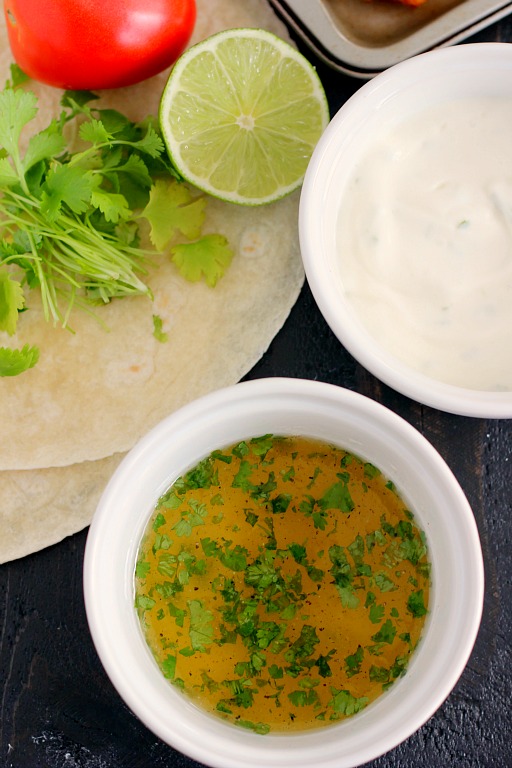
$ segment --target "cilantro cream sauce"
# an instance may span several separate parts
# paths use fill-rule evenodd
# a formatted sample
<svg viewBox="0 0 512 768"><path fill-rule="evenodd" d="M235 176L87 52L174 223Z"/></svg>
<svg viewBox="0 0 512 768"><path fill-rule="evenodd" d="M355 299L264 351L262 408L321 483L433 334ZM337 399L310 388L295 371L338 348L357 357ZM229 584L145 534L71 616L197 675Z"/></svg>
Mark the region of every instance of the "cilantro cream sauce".
<svg viewBox="0 0 512 768"><path fill-rule="evenodd" d="M345 191L338 220L337 245L344 290L355 311L372 336L397 358L424 374L450 384L478 390L503 391L512 390L512 154L509 132L512 119L512 99L472 99L432 107L398 125L392 132L379 136L369 152L361 158Z"/></svg>
<svg viewBox="0 0 512 768"><path fill-rule="evenodd" d="M257 732L294 730L328 725L363 709L405 673L410 656L420 637L428 607L430 574L425 538L392 484L374 466L338 448L304 438L263 436L214 452L176 482L160 500L140 546L135 577L135 605L146 640L165 677L211 713Z"/></svg>

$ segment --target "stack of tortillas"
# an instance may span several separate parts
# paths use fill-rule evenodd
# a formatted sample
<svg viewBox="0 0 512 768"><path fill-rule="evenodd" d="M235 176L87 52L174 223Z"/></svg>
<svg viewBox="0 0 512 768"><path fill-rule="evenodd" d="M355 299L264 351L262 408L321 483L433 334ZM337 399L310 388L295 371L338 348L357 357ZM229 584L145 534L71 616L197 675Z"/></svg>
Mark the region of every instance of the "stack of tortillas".
<svg viewBox="0 0 512 768"><path fill-rule="evenodd" d="M125 452L156 423L183 404L214 389L236 383L257 362L283 324L300 291L304 278L298 243L298 192L278 203L253 209L210 200L206 230L226 235L235 253L231 267L214 288L183 280L169 261L164 261L148 279L155 296L154 304L145 297L119 299L100 309L102 322L77 309L73 315L73 333L44 321L36 293L30 294L30 311L21 316L15 338L0 333L0 345L19 347L26 343L38 345L42 354L36 367L18 376L0 379L0 563L21 557L55 543L89 524L102 491ZM224 28L260 26L286 38L286 31L265 0L197 0L197 23L191 44ZM132 87L103 93L98 106L112 106L135 120L157 114L160 97L169 72ZM44 127L58 111L62 91L35 83L28 84L39 98L38 128ZM0 31L0 82L9 78L10 53L3 21ZM153 335L153 314L161 316L168 342L159 342Z"/></svg>

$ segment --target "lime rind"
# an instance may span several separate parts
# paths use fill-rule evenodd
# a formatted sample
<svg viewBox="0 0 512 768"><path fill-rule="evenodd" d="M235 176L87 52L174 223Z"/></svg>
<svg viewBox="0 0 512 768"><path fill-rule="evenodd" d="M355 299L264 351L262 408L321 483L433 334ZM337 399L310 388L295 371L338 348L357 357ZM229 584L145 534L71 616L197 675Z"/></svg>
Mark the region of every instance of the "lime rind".
<svg viewBox="0 0 512 768"><path fill-rule="evenodd" d="M284 197L300 186L314 148L329 120L329 112L324 89L314 67L291 45L266 30L250 28L228 30L216 34L188 49L175 64L162 95L159 118L169 157L186 180L211 195L230 202L248 205L261 205Z"/></svg>

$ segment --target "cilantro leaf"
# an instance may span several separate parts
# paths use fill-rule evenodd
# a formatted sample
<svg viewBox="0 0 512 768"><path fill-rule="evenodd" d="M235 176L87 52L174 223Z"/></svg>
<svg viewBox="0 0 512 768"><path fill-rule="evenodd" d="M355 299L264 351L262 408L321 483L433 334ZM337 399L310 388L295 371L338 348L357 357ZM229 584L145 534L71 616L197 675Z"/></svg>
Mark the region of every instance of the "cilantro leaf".
<svg viewBox="0 0 512 768"><path fill-rule="evenodd" d="M259 516L250 509L244 509L244 515L247 523L252 527L255 525L259 518Z"/></svg>
<svg viewBox="0 0 512 768"><path fill-rule="evenodd" d="M264 458L268 452L273 446L274 442L274 438L272 434L269 433L267 434L252 438L250 442L251 449L254 455Z"/></svg>
<svg viewBox="0 0 512 768"><path fill-rule="evenodd" d="M386 667L382 667L371 665L369 672L369 679L373 682L377 682L385 684L389 681L390 677L390 671Z"/></svg>
<svg viewBox="0 0 512 768"><path fill-rule="evenodd" d="M206 557L216 557L221 550L217 542L209 537L204 537L206 538L201 539L201 546Z"/></svg>
<svg viewBox="0 0 512 768"><path fill-rule="evenodd" d="M280 628L278 624L274 622L261 622L256 631L256 643L259 649L260 648L265 650L280 633Z"/></svg>
<svg viewBox="0 0 512 768"><path fill-rule="evenodd" d="M397 553L401 559L410 561L413 565L417 565L420 560L426 555L427 551L426 545L417 538L409 538L411 539L406 539L400 543Z"/></svg>
<svg viewBox="0 0 512 768"><path fill-rule="evenodd" d="M176 665L177 661L176 656L171 655L167 655L165 659L162 661L161 666L164 677L173 681L175 677Z"/></svg>
<svg viewBox="0 0 512 768"><path fill-rule="evenodd" d="M206 201L204 197L193 197L188 187L174 180L168 181L158 180L151 189L148 203L141 215L149 221L151 241L159 251L163 251L165 247L181 233L190 240L195 240L200 237L204 221Z"/></svg>
<svg viewBox="0 0 512 768"><path fill-rule="evenodd" d="M344 548L340 545L332 545L329 549L329 555L332 565L330 571L335 583L339 587L345 587L350 586L353 580L353 570L344 552Z"/></svg>
<svg viewBox="0 0 512 768"><path fill-rule="evenodd" d="M23 169L26 174L33 166L49 157L56 156L64 150L65 146L65 140L54 120L48 127L31 137L23 159Z"/></svg>
<svg viewBox="0 0 512 768"><path fill-rule="evenodd" d="M226 699L222 699L217 702L216 706L216 710L219 712L229 714L233 714L232 710L228 705Z"/></svg>
<svg viewBox="0 0 512 768"><path fill-rule="evenodd" d="M355 652L355 653L344 658L347 677L352 677L360 672L362 663L364 658L364 649L360 644Z"/></svg>
<svg viewBox="0 0 512 768"><path fill-rule="evenodd" d="M312 517L315 528L324 531L327 526L327 517L326 510L322 509L320 510L316 509L317 501L310 495L306 495L300 503L299 506L299 510L307 517Z"/></svg>
<svg viewBox="0 0 512 768"><path fill-rule="evenodd" d="M34 118L37 113L37 99L34 93L29 91L15 90L7 88L0 92L0 115L3 117L0 121L0 144L16 162L19 157L19 149L18 144L22 129Z"/></svg>
<svg viewBox="0 0 512 768"><path fill-rule="evenodd" d="M153 598L145 595L140 594L135 597L135 606L140 614L142 614L147 610L151 610L155 606L156 602Z"/></svg>
<svg viewBox="0 0 512 768"><path fill-rule="evenodd" d="M141 579L145 579L150 570L150 564L146 561L141 561L141 560L136 563L136 568L135 573L136 577Z"/></svg>
<svg viewBox="0 0 512 768"><path fill-rule="evenodd" d="M350 564L342 546L338 545L332 545L328 552L332 565L329 571L331 573L343 606L352 609L357 608L359 604L359 599L355 593L353 584L354 576L354 570Z"/></svg>
<svg viewBox="0 0 512 768"><path fill-rule="evenodd" d="M19 183L19 177L12 165L7 157L2 157L0 160L0 186L5 187L12 186Z"/></svg>
<svg viewBox="0 0 512 768"><path fill-rule="evenodd" d="M351 512L354 508L354 504L347 484L344 480L340 480L329 487L322 497L318 502L323 510L332 509L337 509L345 513Z"/></svg>
<svg viewBox="0 0 512 768"><path fill-rule="evenodd" d="M66 204L74 213L84 213L87 209L87 204L90 200L94 184L90 173L84 173L82 169L70 166L56 166L48 172L43 188L43 194L41 206L41 210L50 220L54 221L61 210L62 203Z"/></svg>
<svg viewBox="0 0 512 768"><path fill-rule="evenodd" d="M407 608L410 613L416 618L420 618L427 614L427 609L425 605L424 598L424 594L423 590L418 590L418 591L411 593L407 601Z"/></svg>
<svg viewBox="0 0 512 768"><path fill-rule="evenodd" d="M182 609L181 609L176 606L171 602L169 602L168 605L169 614L175 619L177 626L182 627L184 626L184 621L186 616L186 612Z"/></svg>
<svg viewBox="0 0 512 768"><path fill-rule="evenodd" d="M153 315L153 335L155 339L161 343L166 343L168 340L168 334L163 331L163 322L161 317L157 315Z"/></svg>
<svg viewBox="0 0 512 768"><path fill-rule="evenodd" d="M381 546L385 546L387 542L385 535L378 529L366 535L366 545L369 552L371 552L376 545Z"/></svg>
<svg viewBox="0 0 512 768"><path fill-rule="evenodd" d="M339 690L332 688L333 697L329 704L335 712L347 716L353 715L358 712L366 706L368 702L368 697L362 697L356 698L347 690Z"/></svg>
<svg viewBox="0 0 512 768"><path fill-rule="evenodd" d="M172 527L178 537L189 537L193 528L204 525L207 514L207 507L203 504L198 504L191 499L186 510L182 511L180 520L177 521Z"/></svg>
<svg viewBox="0 0 512 768"><path fill-rule="evenodd" d="M284 673L283 668L275 664L272 664L268 669L269 674L272 679L281 679L284 677Z"/></svg>
<svg viewBox="0 0 512 768"><path fill-rule="evenodd" d="M34 346L25 345L22 349L13 349L4 347L0 347L0 376L13 376L18 375L35 366L39 358L39 349Z"/></svg>
<svg viewBox="0 0 512 768"><path fill-rule="evenodd" d="M239 468L232 482L232 487L241 489L248 492L254 488L254 484L250 480L252 472L252 465L246 460L242 460L240 463Z"/></svg>
<svg viewBox="0 0 512 768"><path fill-rule="evenodd" d="M232 448L232 454L238 458L242 458L249 453L249 448L246 441L242 441Z"/></svg>
<svg viewBox="0 0 512 768"><path fill-rule="evenodd" d="M214 287L218 281L222 277L232 261L233 253L226 238L219 234L209 234L194 242L177 244L171 249L172 259L184 277L191 282L198 282L203 276L207 285Z"/></svg>
<svg viewBox="0 0 512 768"><path fill-rule="evenodd" d="M254 485L251 491L251 497L258 500L268 501L270 493L277 488L277 483L275 480L275 476L274 472L270 472L268 476L267 480L257 485ZM279 511L279 505L283 502L278 502L277 509L273 509L274 513Z"/></svg>
<svg viewBox="0 0 512 768"><path fill-rule="evenodd" d="M394 664L390 667L390 677L394 679L404 675L407 671L408 657L406 656L398 656L395 660Z"/></svg>
<svg viewBox="0 0 512 768"><path fill-rule="evenodd" d="M157 569L159 573L172 579L176 573L177 569L177 561L176 556L171 553L167 552L163 552L159 557L158 562Z"/></svg>
<svg viewBox="0 0 512 768"><path fill-rule="evenodd" d="M161 526L165 524L165 518L163 514L159 513L158 513L153 523L152 527L154 531L157 531Z"/></svg>
<svg viewBox="0 0 512 768"><path fill-rule="evenodd" d="M128 175L132 180L142 187L149 188L152 186L152 179L147 167L143 160L137 155L130 155L124 163L115 168L116 172Z"/></svg>
<svg viewBox="0 0 512 768"><path fill-rule="evenodd" d="M89 120L81 124L79 131L80 138L84 141L93 144L104 144L102 143L110 144L113 138L112 134L107 131L101 120L91 117Z"/></svg>
<svg viewBox="0 0 512 768"><path fill-rule="evenodd" d="M239 726L252 731L258 734L263 735L267 734L270 730L270 726L267 724L259 722L257 723L243 719L239 719L234 720L235 725Z"/></svg>
<svg viewBox="0 0 512 768"><path fill-rule="evenodd" d="M383 572L377 572L374 577L376 585L381 592L385 592L394 591L398 588L396 584Z"/></svg>
<svg viewBox="0 0 512 768"><path fill-rule="evenodd" d="M62 96L61 101L61 105L78 112L88 114L90 110L84 106L91 101L99 98L97 95L90 91L84 90L66 90Z"/></svg>
<svg viewBox="0 0 512 768"><path fill-rule="evenodd" d="M376 624L381 622L384 616L385 608L381 605L373 604L370 606L369 617L371 622Z"/></svg>
<svg viewBox="0 0 512 768"><path fill-rule="evenodd" d="M335 654L335 650L331 650L327 655L320 655L316 661L315 664L318 668L319 673L321 677L332 677L332 671L329 664L331 657Z"/></svg>
<svg viewBox="0 0 512 768"><path fill-rule="evenodd" d="M165 147L162 139L150 122L146 123L146 134L140 139L132 143L132 147L148 155L153 158L158 158L164 151Z"/></svg>
<svg viewBox="0 0 512 768"><path fill-rule="evenodd" d="M230 547L230 542L226 542L223 552L219 555L219 559L227 569L237 572L244 572L247 566L247 557L248 553L246 549L238 544L231 548Z"/></svg>
<svg viewBox="0 0 512 768"><path fill-rule="evenodd" d="M300 635L292 644L286 655L287 660L303 659L311 655L314 651L315 647L320 641L317 634L315 626L304 624L301 629Z"/></svg>
<svg viewBox="0 0 512 768"><path fill-rule="evenodd" d="M289 693L288 697L291 703L295 706L307 706L316 704L319 700L318 695L314 688L310 688L307 690L296 690Z"/></svg>
<svg viewBox="0 0 512 768"><path fill-rule="evenodd" d="M1 267L0 272L0 331L4 331L12 336L16 331L18 315L19 311L23 309L25 302L23 289L20 283L13 279L11 275L7 269Z"/></svg>
<svg viewBox="0 0 512 768"><path fill-rule="evenodd" d="M127 220L132 214L127 201L123 194L109 192L98 186L92 188L89 199L92 205L100 210L104 216L107 222L111 222L116 223L120 220Z"/></svg>
<svg viewBox="0 0 512 768"><path fill-rule="evenodd" d="M355 593L353 587L349 586L347 587L343 587L337 586L337 590L341 600L343 606L347 608L354 609L359 606L359 599Z"/></svg>
<svg viewBox="0 0 512 768"><path fill-rule="evenodd" d="M372 464L368 462L367 461L364 465L364 472L365 476L371 479L375 478L381 474L380 470Z"/></svg>
<svg viewBox="0 0 512 768"><path fill-rule="evenodd" d="M29 76L15 63L10 63L10 71L11 79L6 82L6 87L16 88L16 87L25 83L29 80Z"/></svg>
<svg viewBox="0 0 512 768"><path fill-rule="evenodd" d="M279 577L277 572L272 563L256 561L256 562L247 566L244 578L246 584L249 584L255 587L259 590L264 590L273 584L277 582Z"/></svg>
<svg viewBox="0 0 512 768"><path fill-rule="evenodd" d="M288 548L294 559L298 564L305 564L307 560L307 552L305 546L295 543L291 543Z"/></svg>
<svg viewBox="0 0 512 768"><path fill-rule="evenodd" d="M292 499L291 494L287 494L281 493L276 496L270 500L273 514L285 513Z"/></svg>
<svg viewBox="0 0 512 768"><path fill-rule="evenodd" d="M353 542L349 544L347 548L351 555L356 565L360 565L364 556L365 549L364 544L364 540L361 535L357 535Z"/></svg>
<svg viewBox="0 0 512 768"><path fill-rule="evenodd" d="M210 456L209 456L202 460L192 469L185 474L183 481L185 489L190 489L209 488L213 485L218 485L218 473L213 460Z"/></svg>
<svg viewBox="0 0 512 768"><path fill-rule="evenodd" d="M395 625L388 618L382 625L378 632L374 634L371 638L374 642L379 643L391 644L395 637L397 631Z"/></svg>
<svg viewBox="0 0 512 768"><path fill-rule="evenodd" d="M214 634L213 625L213 613L204 607L201 601L197 600L188 600L187 604L189 611L189 634L192 648L196 651L205 651L206 647L212 643Z"/></svg>

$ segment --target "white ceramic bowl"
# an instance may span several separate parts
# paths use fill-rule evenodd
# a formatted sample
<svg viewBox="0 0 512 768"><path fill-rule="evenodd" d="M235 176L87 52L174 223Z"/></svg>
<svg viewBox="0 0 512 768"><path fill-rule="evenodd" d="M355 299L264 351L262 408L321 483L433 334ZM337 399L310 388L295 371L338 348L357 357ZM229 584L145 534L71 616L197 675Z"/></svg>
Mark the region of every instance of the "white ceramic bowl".
<svg viewBox="0 0 512 768"><path fill-rule="evenodd" d="M344 346L362 365L388 385L417 401L453 413L488 418L512 418L512 392L483 391L450 385L421 374L384 349L371 335L357 316L345 294L336 241L336 224L346 185L355 163L383 132L417 112L445 100L486 95L504 96L509 99L512 92L512 45L482 42L428 52L396 65L365 84L345 103L334 117L317 145L306 174L301 196L299 223L301 248L307 278L316 301L328 324Z"/></svg>
<svg viewBox="0 0 512 768"><path fill-rule="evenodd" d="M86 609L92 636L103 665L122 698L137 716L163 741L203 764L217 768L352 768L377 757L406 739L432 715L452 690L470 655L481 619L483 592L483 567L479 539L472 511L456 479L435 449L408 423L373 400L332 385L296 379L271 378L242 383L214 393L189 404L163 421L135 446L116 471L104 493L91 526L86 548L84 576ZM139 541L159 497L177 477L215 449L261 433L304 435L330 441L371 461L392 479L426 533L432 565L432 594L424 636L409 665L407 674L361 713L335 725L303 733L257 735L227 723L199 709L163 678L144 641L134 607L133 575Z"/></svg>

